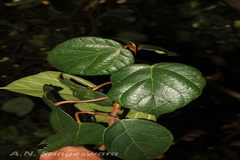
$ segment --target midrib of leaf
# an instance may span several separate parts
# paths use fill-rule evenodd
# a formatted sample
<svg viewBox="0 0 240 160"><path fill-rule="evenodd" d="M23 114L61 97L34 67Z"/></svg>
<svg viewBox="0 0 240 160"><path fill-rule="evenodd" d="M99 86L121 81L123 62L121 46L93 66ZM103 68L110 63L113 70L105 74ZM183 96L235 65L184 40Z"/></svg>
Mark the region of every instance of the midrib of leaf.
<svg viewBox="0 0 240 160"><path fill-rule="evenodd" d="M158 112L156 105L156 101L154 93L153 95L154 91L153 78L153 66L150 66L151 72L151 78L150 76L151 80L152 85L151 83L152 89L151 87L152 92L152 96L154 100L154 104L155 112L157 112L156 116L157 115L159 115ZM139 101L138 105L140 103ZM150 109L149 107L149 109L148 112Z"/></svg>
<svg viewBox="0 0 240 160"><path fill-rule="evenodd" d="M84 68L86 69L83 69L83 73L84 71L85 70L94 63L94 61L102 54L98 54L92 61L89 65Z"/></svg>
<svg viewBox="0 0 240 160"><path fill-rule="evenodd" d="M150 158L148 155L146 155L144 151L137 145L128 132L126 127L125 126L122 122L121 120L120 122L124 128L126 133L127 133L129 137L135 145L136 146L137 146L142 153L147 157ZM126 154L127 149L125 152ZM123 133L124 133L124 132L123 131ZM113 144L113 143L112 142L112 144Z"/></svg>
<svg viewBox="0 0 240 160"><path fill-rule="evenodd" d="M140 83L149 79L148 77L147 79L146 79L139 81L138 81L130 86L130 87L121 94L119 99L120 101L121 104L122 102L121 103L122 100L121 99L124 93L125 93L131 89L131 88L139 83Z"/></svg>
<svg viewBox="0 0 240 160"><path fill-rule="evenodd" d="M59 114L57 110L56 109L57 114L57 118L60 123L61 126L59 127L63 128L63 126L61 122L62 122L59 116Z"/></svg>
<svg viewBox="0 0 240 160"><path fill-rule="evenodd" d="M74 145L76 145L76 141L78 136L79 136L81 127L81 124L78 124L78 130L76 134L76 136L74 141Z"/></svg>

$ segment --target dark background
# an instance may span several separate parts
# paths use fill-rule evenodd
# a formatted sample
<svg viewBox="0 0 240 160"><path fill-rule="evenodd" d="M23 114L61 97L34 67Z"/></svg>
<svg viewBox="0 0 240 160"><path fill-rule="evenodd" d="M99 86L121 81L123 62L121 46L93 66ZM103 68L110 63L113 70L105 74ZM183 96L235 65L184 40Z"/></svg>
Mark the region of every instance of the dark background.
<svg viewBox="0 0 240 160"><path fill-rule="evenodd" d="M159 117L158 122L169 129L175 137L174 145L159 159L174 160L240 160L240 93L240 65L239 61L240 55L240 0L228 0L224 1L216 0L177 0L57 0L22 0L8 1L0 0L0 87L5 86L17 79L49 70L54 70L46 60L47 54L58 44L74 37L89 36L97 36L105 38L121 38L140 43L160 46L176 52L181 56L170 57L152 52L138 51L136 58L136 63L180 62L191 65L199 69L207 80L207 84L201 96L185 107L174 112ZM35 104L33 110L27 114L21 116L4 111L0 111L0 159L38 159L38 156L8 156L15 151L27 151L36 153L36 145L53 133L48 121L50 110L40 98L32 97L0 89L0 103L3 105L15 98L22 97L29 97ZM107 75L103 78L95 77L88 77L93 83L99 84L110 79Z"/></svg>

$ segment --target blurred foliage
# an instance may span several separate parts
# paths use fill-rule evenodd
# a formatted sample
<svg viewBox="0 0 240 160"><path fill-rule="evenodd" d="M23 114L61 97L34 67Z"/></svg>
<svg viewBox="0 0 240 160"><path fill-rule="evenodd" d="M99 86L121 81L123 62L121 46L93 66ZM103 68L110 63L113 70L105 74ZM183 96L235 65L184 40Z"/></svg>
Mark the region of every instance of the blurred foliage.
<svg viewBox="0 0 240 160"><path fill-rule="evenodd" d="M17 79L48 70L54 70L46 61L47 54L58 44L74 37L87 36L95 36L126 39L136 42L160 46L178 53L180 57L168 57L153 53L147 54L143 51L138 51L136 62L153 63L167 61L181 62L195 66L202 72L209 81L219 83L240 93L240 66L239 62L240 36L240 11L232 8L224 1L216 0L160 0L32 0L0 0L0 83L2 87ZM175 137L175 143L167 153L160 158L169 159L198 160L235 160L239 160L239 126L240 120L239 109L240 101L219 91L214 87L208 84L202 96L185 108L160 118L159 122L173 132ZM1 110L0 115L1 132L0 147L0 159L38 159L37 156L20 157L16 156L8 156L14 151L35 151L38 143L53 133L48 121L50 111L41 99L29 97L35 102L34 110L23 116ZM0 90L0 103L5 104L15 98L22 97L22 95ZM99 84L105 80L89 77L94 83Z"/></svg>

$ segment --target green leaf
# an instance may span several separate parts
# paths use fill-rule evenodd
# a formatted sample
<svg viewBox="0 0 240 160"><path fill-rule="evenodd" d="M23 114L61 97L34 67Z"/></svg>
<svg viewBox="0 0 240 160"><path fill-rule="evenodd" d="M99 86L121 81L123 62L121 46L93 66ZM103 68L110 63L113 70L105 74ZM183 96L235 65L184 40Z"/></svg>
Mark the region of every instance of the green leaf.
<svg viewBox="0 0 240 160"><path fill-rule="evenodd" d="M50 86L44 85L43 89L45 93L44 93L43 97L43 101L52 109L52 111L50 115L50 123L55 132L58 132L68 127L77 123L71 116L64 111L58 107L54 105L54 101L53 103L52 100L49 99L54 99L54 98L51 92L52 90L53 92L54 88Z"/></svg>
<svg viewBox="0 0 240 160"><path fill-rule="evenodd" d="M128 114L127 114L125 118L134 119L144 119L149 120L156 121L156 116L149 114L138 111L131 109Z"/></svg>
<svg viewBox="0 0 240 160"><path fill-rule="evenodd" d="M49 120L51 125L55 132L58 132L71 125L77 123L71 116L61 109L56 107L55 110L54 108L50 115L50 119Z"/></svg>
<svg viewBox="0 0 240 160"><path fill-rule="evenodd" d="M70 88L72 90L74 98L75 97L76 97L81 100L90 100L105 97L107 97L107 95L103 93L97 91L93 91L92 88L88 87L84 87L76 84L69 80L70 79L65 78L63 79L59 77L59 81L63 84ZM109 99L105 99L107 100L103 100L95 102L94 103L99 105L106 106L111 106L113 103L113 101Z"/></svg>
<svg viewBox="0 0 240 160"><path fill-rule="evenodd" d="M161 54L165 54L169 56L178 56L178 54L176 52L170 51L164 48L157 46L151 45L147 45L143 44L139 46L138 50L142 50L155 51L157 53Z"/></svg>
<svg viewBox="0 0 240 160"><path fill-rule="evenodd" d="M15 98L11 99L3 104L2 108L0 109L6 112L13 113L14 113L21 116L24 115L28 114L29 113L33 110L35 103L30 99L26 97L18 97L20 98Z"/></svg>
<svg viewBox="0 0 240 160"><path fill-rule="evenodd" d="M195 68L184 64L174 63L159 63L151 66L143 64L138 64L125 67L116 72L111 75L111 81L113 86L108 93L109 98L118 103L124 107L129 108L146 113L152 114L158 116L162 114L171 112L186 105L196 98L201 94L206 82L199 71Z"/></svg>
<svg viewBox="0 0 240 160"><path fill-rule="evenodd" d="M2 128L0 134L1 132L1 136L4 140L5 139L9 141L14 141L20 134L19 129L15 126L8 126L4 128Z"/></svg>
<svg viewBox="0 0 240 160"><path fill-rule="evenodd" d="M42 97L43 93L43 92L42 88L44 84L50 84L59 88L60 90L59 92L60 96L66 100L78 100L78 99L73 97L72 92L69 88L59 82L57 78L58 76L61 72L50 71L46 71L38 74L22 78L13 82L5 87L1 87L0 89L4 89L20 93L38 97ZM63 74L64 77L69 78L73 78L82 84L91 87L95 87L95 85L88 81L76 76L74 76L67 74Z"/></svg>
<svg viewBox="0 0 240 160"><path fill-rule="evenodd" d="M56 68L62 71L70 74L85 75L108 75L121 68L133 64L134 62L134 58L130 50L123 49L121 44L115 41L109 39L105 39L97 37L78 37L80 38L75 38L67 41L57 46L49 53L48 58L49 63L53 65Z"/></svg>
<svg viewBox="0 0 240 160"><path fill-rule="evenodd" d="M40 154L45 152L49 152L54 151L67 146L84 145L90 144L93 145L98 145L102 143L102 138L103 132L105 128L102 125L94 123L90 123L84 122L84 123L72 125L60 131L56 134L49 137L40 143L40 145L42 144L46 144L47 147L43 148L45 149L38 150Z"/></svg>
<svg viewBox="0 0 240 160"><path fill-rule="evenodd" d="M172 136L171 132L164 127L154 122L143 120L131 119L125 120L117 121L109 127L105 129L104 134L104 145L108 152L117 152L119 158L130 160L151 160L163 153L167 151L171 144L173 140L173 136Z"/></svg>

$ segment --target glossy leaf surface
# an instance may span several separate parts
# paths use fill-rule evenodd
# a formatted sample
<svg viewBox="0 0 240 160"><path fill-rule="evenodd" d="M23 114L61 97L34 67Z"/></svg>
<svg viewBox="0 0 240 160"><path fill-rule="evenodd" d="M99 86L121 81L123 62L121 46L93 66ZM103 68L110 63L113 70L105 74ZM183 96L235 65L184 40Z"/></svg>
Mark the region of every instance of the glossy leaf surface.
<svg viewBox="0 0 240 160"><path fill-rule="evenodd" d="M105 129L104 134L104 145L109 152L117 152L119 157L123 159L132 160L151 160L163 153L167 151L173 140L173 136L172 136L171 132L164 127L154 122L149 121L145 120L130 119L126 120L117 121L109 127Z"/></svg>
<svg viewBox="0 0 240 160"><path fill-rule="evenodd" d="M75 38L67 41L57 46L49 53L48 58L49 63L53 65L56 68L62 71L70 74L85 75L106 75L110 74L119 69L126 66L133 64L134 58L131 51L122 48L123 46L119 43L115 41L109 39L105 39L97 37L78 37L80 38Z"/></svg>
<svg viewBox="0 0 240 160"><path fill-rule="evenodd" d="M43 149L39 150L40 155L43 152L49 152L57 150L63 147L69 146L82 145L90 144L94 145L98 145L102 143L102 138L103 132L105 128L102 125L94 123L90 123L84 122L86 123L80 123L82 124L77 123L66 128L65 128L54 135L51 136L46 139L39 144L45 144L48 146Z"/></svg>
<svg viewBox="0 0 240 160"><path fill-rule="evenodd" d="M138 50L143 50L154 51L159 54L165 54L169 56L177 56L178 54L176 52L170 51L164 48L157 46L151 45L147 45L143 44L139 46Z"/></svg>
<svg viewBox="0 0 240 160"><path fill-rule="evenodd" d="M74 83L68 79L67 78L63 78L63 79L59 77L59 81L63 84L70 88L72 91L74 96L81 100L90 100L105 97L107 97L107 95L103 93L97 91L93 91L92 88L88 87L84 87L80 85L78 85ZM113 103L113 101L109 99L105 99L107 100L103 100L95 102L94 103L99 105L106 106L111 106Z"/></svg>
<svg viewBox="0 0 240 160"><path fill-rule="evenodd" d="M55 132L58 132L68 127L77 123L70 115L58 107L54 105L54 97L52 93L52 92L54 89L53 87L46 85L44 85L43 88L44 91L43 100L52 110L51 114L50 115L50 123Z"/></svg>
<svg viewBox="0 0 240 160"><path fill-rule="evenodd" d="M143 64L138 64L125 67L118 71L113 73L111 77L111 81L113 86L108 93L109 98L118 103L124 107L129 108L146 113L152 114L158 116L162 114L171 112L186 105L193 100L197 98L201 94L206 82L199 71L195 68L184 64L174 63L159 63L151 66Z"/></svg>
<svg viewBox="0 0 240 160"><path fill-rule="evenodd" d="M45 71L47 72L41 72L41 73L26 77L20 79L13 82L5 87L1 87L0 89L4 89L12 91L37 97L42 97L43 93L43 89L42 88L44 84L52 85L58 87L60 96L66 100L75 100L72 94L72 90L71 92L68 87L60 83L57 78L60 73L61 75L61 72L49 71ZM88 81L76 76L74 76L67 74L63 74L64 77L69 78L73 78L80 83L87 86L91 87L95 87L95 85ZM76 101L78 99L76 98L75 98Z"/></svg>

